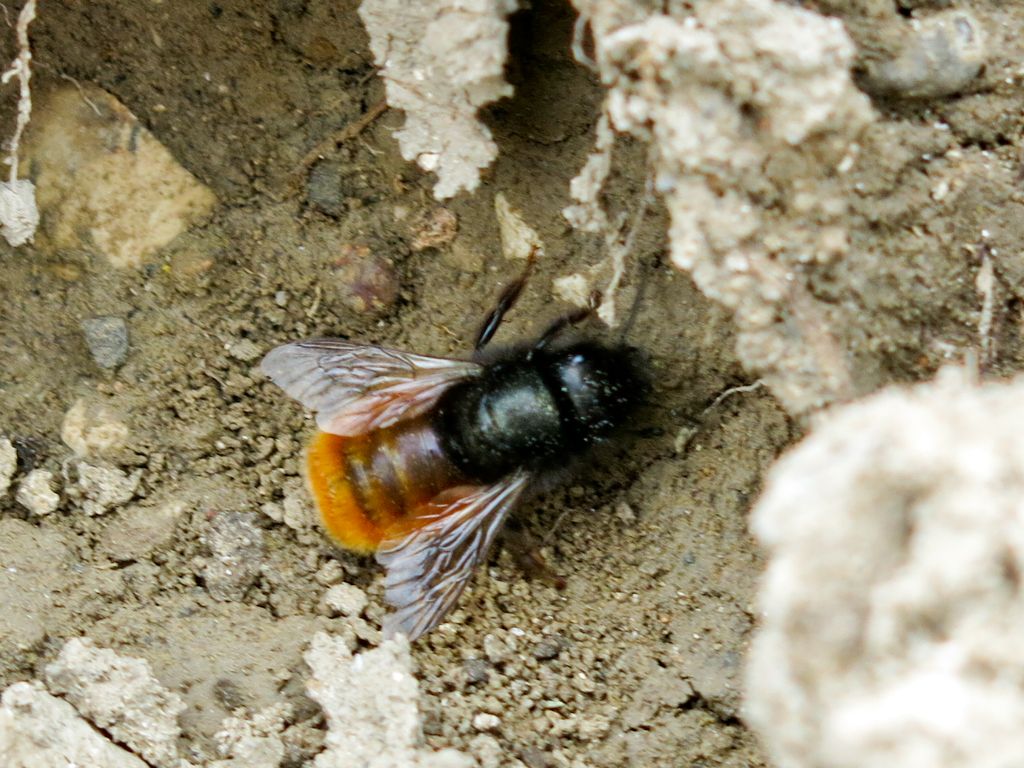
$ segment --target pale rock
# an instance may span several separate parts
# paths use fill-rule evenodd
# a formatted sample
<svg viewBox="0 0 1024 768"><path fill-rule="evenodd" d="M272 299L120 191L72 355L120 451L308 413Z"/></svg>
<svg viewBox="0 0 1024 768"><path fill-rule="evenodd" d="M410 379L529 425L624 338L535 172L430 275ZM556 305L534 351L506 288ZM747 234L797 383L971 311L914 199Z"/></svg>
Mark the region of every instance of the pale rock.
<svg viewBox="0 0 1024 768"><path fill-rule="evenodd" d="M476 758L481 768L501 768L505 763L505 752L496 738L488 734L479 734L469 742L469 749Z"/></svg>
<svg viewBox="0 0 1024 768"><path fill-rule="evenodd" d="M576 203L562 212L577 229L604 234L614 268L601 308L613 308L610 297L624 268L620 212L603 210L617 132L649 143L652 191L662 195L669 218L670 262L690 275L703 294L731 310L737 329L737 357L750 369L758 372L789 412L799 415L853 394L853 379L835 331L856 319L843 317L835 305L819 300L800 261L821 252L818 234L825 226L844 236L848 221L846 191L836 171L855 148L862 131L875 117L868 98L856 87L850 72L857 50L840 22L794 4L770 0L698 0L688 3L651 4L617 0L572 0L593 36L593 57L608 90L596 131L595 149L570 188ZM786 191L766 209L760 191L766 182ZM777 158L798 169L766 178Z"/></svg>
<svg viewBox="0 0 1024 768"><path fill-rule="evenodd" d="M81 248L99 250L114 267L135 267L143 264L184 230L209 216L217 200L211 191L180 165L124 105L94 85L62 86L38 96L23 147L25 165L33 167L36 181L36 195L43 222L36 241L52 250Z"/></svg>
<svg viewBox="0 0 1024 768"><path fill-rule="evenodd" d="M36 199L34 183L28 179L16 179L0 182L0 233L11 247L17 247L32 240L39 224L39 214Z"/></svg>
<svg viewBox="0 0 1024 768"><path fill-rule="evenodd" d="M71 704L46 692L38 682L29 683L21 682L9 686L0 698L0 754L4 768L68 768L75 766L94 768L149 768L142 760L116 745L98 732L76 712Z"/></svg>
<svg viewBox="0 0 1024 768"><path fill-rule="evenodd" d="M17 453L13 445L9 439L5 437L0 437L0 498L6 495L17 469Z"/></svg>
<svg viewBox="0 0 1024 768"><path fill-rule="evenodd" d="M453 3L449 0L423 0L414 4L401 0L364 0L358 10L370 38L370 47L384 81L389 106L405 111L405 125L394 134L403 157L438 175L433 195L438 199L450 198L461 190L472 191L479 185L480 171L494 160L498 151L489 129L477 117L478 108L512 93L512 87L504 80L504 66L507 56L508 16L518 9L515 0L479 0L467 3Z"/></svg>
<svg viewBox="0 0 1024 768"><path fill-rule="evenodd" d="M290 704L278 703L248 717L231 717L224 720L222 728L215 735L218 751L225 759L210 762L207 768L278 768L284 756L285 746L281 736L285 728L285 721L291 714Z"/></svg>
<svg viewBox="0 0 1024 768"><path fill-rule="evenodd" d="M261 357L263 353L262 348L250 339L243 338L229 345L228 352L234 359L244 362L252 362Z"/></svg>
<svg viewBox="0 0 1024 768"><path fill-rule="evenodd" d="M542 256L544 252L543 244L536 230L526 223L522 216L509 202L503 193L499 192L495 194L494 203L495 211L498 222L504 257L513 260L527 260L531 255Z"/></svg>
<svg viewBox="0 0 1024 768"><path fill-rule="evenodd" d="M75 468L77 475L77 482L67 489L68 495L80 505L84 513L89 516L99 516L114 508L131 500L137 491L142 477L142 470L138 469L129 474L116 467L95 465L80 461Z"/></svg>
<svg viewBox="0 0 1024 768"><path fill-rule="evenodd" d="M315 768L348 768L355 765L366 765L375 768L471 768L473 760L451 749L436 753L423 748L418 686L413 673L408 643L402 636L386 641L378 648L353 655L350 641L321 632L315 635L304 657L313 675L307 682L307 692L323 708L328 728L324 750L314 761Z"/></svg>
<svg viewBox="0 0 1024 768"><path fill-rule="evenodd" d="M154 504L135 505L124 511L116 522L108 527L99 543L99 549L114 562L138 561L147 558L153 553L173 543L176 527L189 508L182 499L171 499Z"/></svg>
<svg viewBox="0 0 1024 768"><path fill-rule="evenodd" d="M507 643L495 635L489 633L484 637L483 646L484 654L491 663L496 664L508 661L511 657L512 650Z"/></svg>
<svg viewBox="0 0 1024 768"><path fill-rule="evenodd" d="M607 735L610 729L610 722L608 718L602 715L591 715L581 717L577 725L577 731L581 740L586 741L597 740Z"/></svg>
<svg viewBox="0 0 1024 768"><path fill-rule="evenodd" d="M297 531L307 530L315 526L316 518L312 505L308 499L308 493L301 482L287 483L284 492L282 503L281 521L288 527Z"/></svg>
<svg viewBox="0 0 1024 768"><path fill-rule="evenodd" d="M106 404L80 397L65 414L61 430L61 437L64 443L80 457L92 456L115 450L125 445L128 439L128 427L114 409Z"/></svg>
<svg viewBox="0 0 1024 768"><path fill-rule="evenodd" d="M96 648L90 640L76 638L67 642L56 660L45 667L46 686L53 692L61 694L83 715L118 742L125 745L159 768L179 768L177 741L181 733L177 718L185 710L185 704L179 695L164 688L154 676L146 660L117 655L113 650Z"/></svg>
<svg viewBox="0 0 1024 768"><path fill-rule="evenodd" d="M20 483L15 497L17 502L28 510L32 515L41 516L50 514L58 508L60 501L60 497L53 489L53 473L47 470L35 469L27 474Z"/></svg>
<svg viewBox="0 0 1024 768"><path fill-rule="evenodd" d="M368 600L364 591L352 584L342 583L330 587L324 594L323 601L326 607L335 615L340 615L348 617L358 617L366 607Z"/></svg>
<svg viewBox="0 0 1024 768"><path fill-rule="evenodd" d="M1024 688L1024 604L1020 593L1024 559L1024 449L1019 426L1024 422L1024 379L978 386L963 370L942 370L936 382L908 388L892 387L860 402L830 410L817 420L807 437L773 466L751 518L752 529L767 551L768 561L759 593L760 620L749 654L745 720L760 733L773 763L791 768L856 768L860 766L899 766L903 768L998 768L1024 764Z"/></svg>
<svg viewBox="0 0 1024 768"><path fill-rule="evenodd" d="M488 713L479 713L473 716L472 724L475 730L483 732L497 730L501 724L500 718L495 715Z"/></svg>
<svg viewBox="0 0 1024 768"><path fill-rule="evenodd" d="M225 512L217 515L204 539L212 555L203 572L207 590L217 601L239 601L259 576L263 556L263 532L255 523L255 516L249 513Z"/></svg>
<svg viewBox="0 0 1024 768"><path fill-rule="evenodd" d="M344 569L337 560L332 558L326 561L318 570L314 577L318 584L329 587L342 582L344 578Z"/></svg>
<svg viewBox="0 0 1024 768"><path fill-rule="evenodd" d="M554 279L552 286L553 294L559 299L579 307L588 306L593 288L587 277L579 273L574 273Z"/></svg>

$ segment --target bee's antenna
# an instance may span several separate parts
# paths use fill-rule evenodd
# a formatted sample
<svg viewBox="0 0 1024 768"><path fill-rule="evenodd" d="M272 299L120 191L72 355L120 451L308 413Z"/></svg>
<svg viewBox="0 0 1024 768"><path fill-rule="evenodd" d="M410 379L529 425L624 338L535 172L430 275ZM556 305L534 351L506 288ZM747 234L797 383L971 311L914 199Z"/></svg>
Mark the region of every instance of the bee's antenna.
<svg viewBox="0 0 1024 768"><path fill-rule="evenodd" d="M506 313L514 306L533 271L536 261L537 247L533 246L529 252L525 266L521 275L513 282L508 285L500 296L496 305L485 319L478 332L474 347L475 354L481 352L497 331Z"/></svg>

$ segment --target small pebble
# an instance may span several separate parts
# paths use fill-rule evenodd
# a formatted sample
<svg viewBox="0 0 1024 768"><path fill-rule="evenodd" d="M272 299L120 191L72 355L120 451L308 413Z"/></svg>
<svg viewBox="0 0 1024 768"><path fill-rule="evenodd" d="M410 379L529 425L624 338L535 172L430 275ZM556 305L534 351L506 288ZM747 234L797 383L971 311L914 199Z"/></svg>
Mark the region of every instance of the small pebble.
<svg viewBox="0 0 1024 768"><path fill-rule="evenodd" d="M204 540L213 555L203 568L203 576L207 590L214 599L221 601L240 600L259 575L263 553L262 530L255 525L253 514L236 512L218 513Z"/></svg>
<svg viewBox="0 0 1024 768"><path fill-rule="evenodd" d="M870 67L865 86L874 93L911 99L920 98L937 98L954 94L966 88L979 74L989 54L984 33L978 20L971 14L962 10L948 10L912 22L908 30L907 43L895 58Z"/></svg>
<svg viewBox="0 0 1024 768"><path fill-rule="evenodd" d="M160 503L134 506L120 512L117 522L107 528L97 547L98 551L116 562L143 561L158 550L172 547L176 542L175 529L191 507L181 498L171 498Z"/></svg>
<svg viewBox="0 0 1024 768"><path fill-rule="evenodd" d="M332 264L336 293L348 308L359 313L380 313L392 307L398 298L400 286L397 273L390 259L364 245L346 244Z"/></svg>
<svg viewBox="0 0 1024 768"><path fill-rule="evenodd" d="M668 570L664 563L651 559L646 559L639 564L638 568L638 572L645 577L652 579L656 578L664 573Z"/></svg>
<svg viewBox="0 0 1024 768"><path fill-rule="evenodd" d="M87 345L94 360L99 367L106 369L115 369L123 363L127 355L129 343L127 326L123 318L112 316L103 316L82 320L81 326Z"/></svg>
<svg viewBox="0 0 1024 768"><path fill-rule="evenodd" d="M561 643L558 639L552 638L547 638L538 643L533 652L534 657L539 660L550 660L558 657L561 650Z"/></svg>
<svg viewBox="0 0 1024 768"><path fill-rule="evenodd" d="M553 764L548 755L536 746L528 745L521 752L520 757L524 764L529 768L551 768Z"/></svg>
<svg viewBox="0 0 1024 768"><path fill-rule="evenodd" d="M50 514L57 509L61 498L52 490L53 473L46 470L36 469L29 473L20 483L16 495L16 501L35 515L41 516Z"/></svg>
<svg viewBox="0 0 1024 768"><path fill-rule="evenodd" d="M13 477L17 469L17 452L10 440L5 437L0 438L0 497L6 495L11 483Z"/></svg>
<svg viewBox="0 0 1024 768"><path fill-rule="evenodd" d="M510 659L511 651L508 645L498 637L492 634L487 634L484 639L483 644L484 653L488 660L493 664L501 663Z"/></svg>
<svg viewBox="0 0 1024 768"><path fill-rule="evenodd" d="M345 212L345 199L342 168L338 163L323 161L316 164L309 173L306 188L306 194L307 200L310 205L331 216L337 216Z"/></svg>
<svg viewBox="0 0 1024 768"><path fill-rule="evenodd" d="M284 509L282 504L268 501L262 504L260 508L262 514L263 514L275 522L282 523L284 516Z"/></svg>
<svg viewBox="0 0 1024 768"><path fill-rule="evenodd" d="M616 516L622 523L629 524L636 522L636 516L635 512L627 502L621 501L616 504L615 509Z"/></svg>
<svg viewBox="0 0 1024 768"><path fill-rule="evenodd" d="M65 414L61 430L61 437L65 444L80 456L88 456L115 450L128 442L129 431L123 419L113 409L102 402L91 401L83 398L76 401Z"/></svg>
<svg viewBox="0 0 1024 768"><path fill-rule="evenodd" d="M429 760L419 764L424 764L429 763L430 768L472 768L475 764L473 760L463 753L453 748L446 748L430 754Z"/></svg>
<svg viewBox="0 0 1024 768"><path fill-rule="evenodd" d="M466 683L470 685L476 685L485 684L490 679L490 668L488 663L482 659L472 658L464 661L462 666L465 676Z"/></svg>
<svg viewBox="0 0 1024 768"><path fill-rule="evenodd" d="M341 582L344 578L344 570L341 565L337 560L332 558L328 560L319 568L314 577L318 584L325 586L332 586Z"/></svg>
<svg viewBox="0 0 1024 768"><path fill-rule="evenodd" d="M306 530L315 526L315 513L311 505L303 494L292 489L286 489L282 505L283 512L282 520L285 525L293 530L300 531Z"/></svg>
<svg viewBox="0 0 1024 768"><path fill-rule="evenodd" d="M493 736L486 734L480 734L472 739L469 744L469 749L476 758L480 768L498 768L505 764L506 756L505 751L499 742Z"/></svg>
<svg viewBox="0 0 1024 768"><path fill-rule="evenodd" d="M106 466L96 466L80 461L76 468L78 476L77 484L68 488L68 496L78 502L87 516L97 516L132 499L138 489L142 474L141 468L130 475L118 468Z"/></svg>
<svg viewBox="0 0 1024 768"><path fill-rule="evenodd" d="M574 682L576 689L583 693L593 693L596 689L594 681L584 673L581 672L576 675Z"/></svg>
<svg viewBox="0 0 1024 768"><path fill-rule="evenodd" d="M472 724L475 729L482 732L497 730L501 724L500 718L495 715L487 713L478 713L473 718Z"/></svg>
<svg viewBox="0 0 1024 768"><path fill-rule="evenodd" d="M323 600L324 604L335 616L340 615L348 617L358 617L366 607L368 601L365 592L356 586L344 582L330 587L324 595Z"/></svg>
<svg viewBox="0 0 1024 768"><path fill-rule="evenodd" d="M428 248L438 248L452 241L457 233L458 225L457 216L447 209L439 207L420 216L413 225L413 236L411 244L412 250L416 252L422 251Z"/></svg>
<svg viewBox="0 0 1024 768"><path fill-rule="evenodd" d="M580 739L584 741L590 741L602 738L610 731L610 722L608 718L601 715L583 716L578 722L577 729Z"/></svg>
<svg viewBox="0 0 1024 768"><path fill-rule="evenodd" d="M230 345L228 352L232 358L245 362L252 362L261 357L263 353L261 349L256 343L249 339L242 339Z"/></svg>

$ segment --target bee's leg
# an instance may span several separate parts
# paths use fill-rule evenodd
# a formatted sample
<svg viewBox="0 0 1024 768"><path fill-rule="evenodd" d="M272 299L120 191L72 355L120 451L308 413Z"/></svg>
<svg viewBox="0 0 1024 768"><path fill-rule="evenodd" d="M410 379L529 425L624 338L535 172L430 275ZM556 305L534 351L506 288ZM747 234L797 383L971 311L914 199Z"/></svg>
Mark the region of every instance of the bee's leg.
<svg viewBox="0 0 1024 768"><path fill-rule="evenodd" d="M475 352L480 352L492 338L498 329L505 315L515 304L529 278L535 263L535 251L531 250L522 274L513 282L507 286L500 296L496 305L483 322L478 332L474 347Z"/></svg>
<svg viewBox="0 0 1024 768"><path fill-rule="evenodd" d="M501 532L501 543L504 548L508 552L522 572L530 579L537 579L558 589L564 589L566 585L565 579L550 568L540 553L539 542L523 528L508 525Z"/></svg>
<svg viewBox="0 0 1024 768"><path fill-rule="evenodd" d="M547 328L533 347L534 351L543 349L564 330L589 318L597 309L601 301L601 294L598 290L591 293L587 305L557 318Z"/></svg>

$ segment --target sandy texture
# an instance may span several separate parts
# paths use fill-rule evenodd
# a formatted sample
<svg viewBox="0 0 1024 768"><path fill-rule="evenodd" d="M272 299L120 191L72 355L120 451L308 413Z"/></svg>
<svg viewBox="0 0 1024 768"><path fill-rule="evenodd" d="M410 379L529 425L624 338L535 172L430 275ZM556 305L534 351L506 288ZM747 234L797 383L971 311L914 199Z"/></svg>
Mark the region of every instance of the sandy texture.
<svg viewBox="0 0 1024 768"><path fill-rule="evenodd" d="M783 33L760 40L741 9L776 18L772 3L697 3L678 31L686 3L630 3L628 17L578 25L573 6L546 2L502 17L509 30L501 77L513 95L474 110L498 150L474 192L436 203L437 176L406 160L395 136L409 117L393 109L371 118L386 93L354 0L325 3L266 2L166 3L96 0L46 4L33 26L38 97L79 84L111 94L219 204L136 266L116 268L83 224L63 246L44 237L0 256L0 432L16 451L16 467L0 515L0 689L38 678L72 637L146 663L162 688L181 697L179 754L194 765L248 760L292 766L316 761L330 733L321 705L307 694L307 651L319 631L341 639L357 659L376 648L384 609L379 571L372 561L334 551L318 531L300 469L312 420L258 374L258 359L273 345L300 337L334 335L437 355L467 353L482 315L523 264L504 258L494 200L500 192L545 247L530 283L496 338L498 345L532 338L570 306L552 295L553 280L578 274L589 287L608 288L617 252L623 268L615 301L617 330L588 322L579 333L640 346L648 357L655 393L631 431L524 504L512 526L530 536L566 588L523 574L512 541L496 549L446 624L412 647L423 750L455 749L483 765L547 768L696 764L743 767L765 765L765 753L742 719L743 664L757 615L755 593L763 559L745 524L767 469L804 428L769 387L743 387L788 357L749 370L736 308L708 300L696 275L673 266L683 195L653 186L649 137L612 134L604 73L613 65L624 94L642 89L653 119L698 96L716 109L705 130L733 115L734 165L686 170L666 153L666 170L696 186L694 212L747 199L751 221L718 225L707 265L725 267L735 236L809 303L764 303L766 328L800 353L807 329L827 330L857 396L893 383L929 379L943 363L975 354L985 379L1022 369L1024 211L1019 179L1023 11L1015 5L978 2L966 8L982 34L985 65L953 93L933 98L872 89L869 73L899 57L935 8L906 3L919 24L893 7L835 0L779 13L778 23L811 36L806 81ZM622 28L654 29L653 10L685 40L711 38L726 53L667 82L651 81L642 49L674 61L670 48L595 48L595 37ZM584 233L568 227L562 210L580 204L570 189L600 140L601 115L611 143L598 201L611 229ZM793 94L794 83L835 85L818 103L839 105L796 145L774 130L778 94ZM17 488L36 471L47 472L57 507L41 517L17 502ZM138 481L128 499L82 488L80 463ZM85 329L95 318L118 318L115 356L100 358ZM839 149L868 105L850 83L872 98L849 168ZM9 136L15 120L13 93L0 100L0 135ZM819 392L819 367L797 375L805 394ZM832 243L834 258L799 261L800 255ZM583 58L597 59L599 74L573 57L574 32Z"/></svg>

